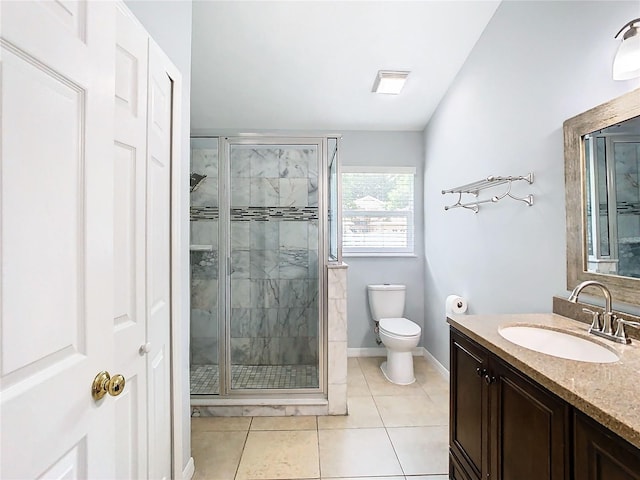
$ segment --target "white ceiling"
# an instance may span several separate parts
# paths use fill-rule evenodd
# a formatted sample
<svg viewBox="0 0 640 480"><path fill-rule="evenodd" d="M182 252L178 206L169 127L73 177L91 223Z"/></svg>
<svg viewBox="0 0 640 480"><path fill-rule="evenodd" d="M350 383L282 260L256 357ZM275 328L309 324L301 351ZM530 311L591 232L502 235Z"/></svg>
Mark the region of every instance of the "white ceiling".
<svg viewBox="0 0 640 480"><path fill-rule="evenodd" d="M318 130L336 132L347 130L422 130L494 13L500 1L317 1L193 1L191 131ZM379 69L412 71L402 93L398 96L373 94L371 90L376 73Z"/></svg>

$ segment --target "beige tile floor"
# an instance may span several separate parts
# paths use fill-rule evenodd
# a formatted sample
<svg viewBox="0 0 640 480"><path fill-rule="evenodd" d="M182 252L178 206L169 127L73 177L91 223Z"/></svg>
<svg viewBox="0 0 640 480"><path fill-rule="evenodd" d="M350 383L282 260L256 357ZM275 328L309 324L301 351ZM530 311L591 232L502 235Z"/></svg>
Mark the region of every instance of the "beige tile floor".
<svg viewBox="0 0 640 480"><path fill-rule="evenodd" d="M194 480L282 480L320 479L363 480L369 479L388 480L448 480L448 382L421 357L413 357L417 382L409 386L397 386L386 381L378 367L384 358L348 358L348 416L291 417L192 417L192 451L196 468Z"/></svg>

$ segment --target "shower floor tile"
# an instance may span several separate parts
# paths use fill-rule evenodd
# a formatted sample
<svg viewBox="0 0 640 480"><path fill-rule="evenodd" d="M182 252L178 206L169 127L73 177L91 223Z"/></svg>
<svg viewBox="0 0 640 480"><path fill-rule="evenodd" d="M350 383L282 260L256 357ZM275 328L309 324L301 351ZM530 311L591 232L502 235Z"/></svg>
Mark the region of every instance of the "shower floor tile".
<svg viewBox="0 0 640 480"><path fill-rule="evenodd" d="M304 365L234 365L231 367L232 381L232 389L282 389L305 388L318 388L318 366ZM191 394L219 394L219 370L217 365L192 365L190 374L191 386Z"/></svg>

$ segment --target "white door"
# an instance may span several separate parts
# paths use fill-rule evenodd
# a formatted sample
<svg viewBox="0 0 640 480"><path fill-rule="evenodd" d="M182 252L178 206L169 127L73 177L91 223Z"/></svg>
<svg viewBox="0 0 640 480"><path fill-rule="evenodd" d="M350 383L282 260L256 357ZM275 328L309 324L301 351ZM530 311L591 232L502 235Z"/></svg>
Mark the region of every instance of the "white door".
<svg viewBox="0 0 640 480"><path fill-rule="evenodd" d="M116 400L118 427L116 434L116 471L118 479L171 478L171 424L170 287L170 188L173 85L165 70L166 58L125 6L119 5L117 20L117 32L115 90L115 165L114 257L115 265L114 306L115 368L126 377L127 389Z"/></svg>
<svg viewBox="0 0 640 480"><path fill-rule="evenodd" d="M170 298L170 197L173 84L165 68L168 60L155 43L149 40L149 57L147 149L147 223L146 236L147 274L147 339L150 349L147 355L149 426L149 478L162 479L171 477L171 407L170 398L171 376L170 323L171 306Z"/></svg>
<svg viewBox="0 0 640 480"><path fill-rule="evenodd" d="M145 291L145 232L147 112L147 64L148 34L137 22L123 5L118 5L115 59L115 126L114 149L114 302L113 333L115 341L114 369L126 377L126 389L115 399L118 422L115 445L116 457L116 478L137 480L147 478L147 401Z"/></svg>
<svg viewBox="0 0 640 480"><path fill-rule="evenodd" d="M113 2L75 2L62 0L55 2L1 2L2 158L1 162L1 308L0 329L1 363L0 477L4 479L53 478L114 478L115 402L110 395L96 402L90 394L93 377L103 369L115 375L113 343L113 154L115 15Z"/></svg>

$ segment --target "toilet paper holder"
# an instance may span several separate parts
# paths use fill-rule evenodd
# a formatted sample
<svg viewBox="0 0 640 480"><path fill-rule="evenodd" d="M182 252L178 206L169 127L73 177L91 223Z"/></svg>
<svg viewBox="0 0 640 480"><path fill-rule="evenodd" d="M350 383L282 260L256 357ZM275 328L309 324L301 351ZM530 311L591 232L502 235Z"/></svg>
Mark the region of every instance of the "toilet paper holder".
<svg viewBox="0 0 640 480"><path fill-rule="evenodd" d="M466 313L468 307L468 303L466 299L459 295L452 294L446 297L445 306L446 313L459 314Z"/></svg>

